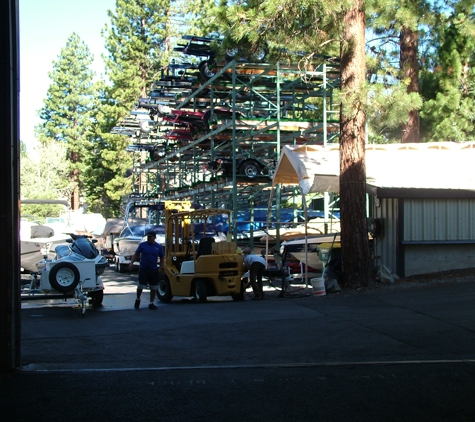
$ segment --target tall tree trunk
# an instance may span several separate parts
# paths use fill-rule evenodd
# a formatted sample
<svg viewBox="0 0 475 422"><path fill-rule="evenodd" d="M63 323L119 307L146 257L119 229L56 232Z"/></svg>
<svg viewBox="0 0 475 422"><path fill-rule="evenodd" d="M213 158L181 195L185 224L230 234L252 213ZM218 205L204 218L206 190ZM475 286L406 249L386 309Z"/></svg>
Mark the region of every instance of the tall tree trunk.
<svg viewBox="0 0 475 422"><path fill-rule="evenodd" d="M74 210L78 210L80 205L79 190L78 185L75 185L71 197L71 209Z"/></svg>
<svg viewBox="0 0 475 422"><path fill-rule="evenodd" d="M419 71L418 56L418 32L404 26L400 33L400 64L403 74L403 79L409 79L410 82L407 88L408 93L419 93L418 75ZM407 123L402 127L401 143L420 142L420 119L418 110L413 110L409 112Z"/></svg>
<svg viewBox="0 0 475 422"><path fill-rule="evenodd" d="M345 13L343 23L344 27L341 49L341 82L342 96L340 132L340 198L341 220L342 272L342 285L349 288L356 288L367 285L372 276L368 239L366 208L365 129L366 118L363 104L366 100L360 89L364 83L366 70L365 61L365 26L363 0L355 0L352 9Z"/></svg>
<svg viewBox="0 0 475 422"><path fill-rule="evenodd" d="M71 193L71 210L78 210L79 208L79 171L77 168L73 168L72 173L71 171L70 178L73 186L73 190ZM74 167L77 165L79 157L77 152L71 151L69 154L70 161Z"/></svg>

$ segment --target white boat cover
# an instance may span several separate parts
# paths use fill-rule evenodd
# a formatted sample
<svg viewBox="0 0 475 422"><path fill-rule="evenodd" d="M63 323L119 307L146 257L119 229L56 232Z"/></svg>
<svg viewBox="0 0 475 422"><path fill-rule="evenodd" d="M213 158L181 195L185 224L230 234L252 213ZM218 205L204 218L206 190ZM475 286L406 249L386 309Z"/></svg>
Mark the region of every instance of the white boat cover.
<svg viewBox="0 0 475 422"><path fill-rule="evenodd" d="M379 187L414 189L454 189L475 190L475 173L472 168L475 161L475 142L435 142L431 143L381 144L367 145L365 153L367 185L371 185ZM339 192L340 167L339 144L329 144L325 146L284 146L273 179L273 187L278 183L300 186L303 194L315 192Z"/></svg>

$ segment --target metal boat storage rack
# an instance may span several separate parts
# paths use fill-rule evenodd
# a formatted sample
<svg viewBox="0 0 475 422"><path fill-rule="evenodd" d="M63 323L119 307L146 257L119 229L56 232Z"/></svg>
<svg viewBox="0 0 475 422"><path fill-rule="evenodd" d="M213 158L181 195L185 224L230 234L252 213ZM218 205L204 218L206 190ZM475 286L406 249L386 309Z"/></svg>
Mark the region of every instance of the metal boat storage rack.
<svg viewBox="0 0 475 422"><path fill-rule="evenodd" d="M163 71L160 80L155 81L147 98L140 98L130 115L114 128L112 132L130 136L129 151L134 152L133 183L135 193L164 200L188 200L208 206L232 209L235 217L238 210L267 206L274 168L283 145L308 144L324 144L336 140L339 134L339 109L333 101L334 92L339 86L340 70L338 60L322 58L301 68L297 65L241 63L234 60L217 66L205 60L199 65L188 63L172 63ZM277 205L300 195L295 187L281 187L273 197ZM203 73L203 62L207 67Z"/></svg>

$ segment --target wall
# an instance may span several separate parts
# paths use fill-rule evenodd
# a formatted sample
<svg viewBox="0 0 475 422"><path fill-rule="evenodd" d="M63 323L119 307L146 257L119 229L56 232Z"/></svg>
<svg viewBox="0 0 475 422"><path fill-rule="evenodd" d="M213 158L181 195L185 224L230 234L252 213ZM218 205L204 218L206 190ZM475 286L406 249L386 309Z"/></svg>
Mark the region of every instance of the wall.
<svg viewBox="0 0 475 422"><path fill-rule="evenodd" d="M475 199L414 199L404 201L404 223L402 243L404 247L405 276L457 269L475 267Z"/></svg>
<svg viewBox="0 0 475 422"><path fill-rule="evenodd" d="M403 241L452 241L475 240L475 199L414 199L404 201L404 230Z"/></svg>
<svg viewBox="0 0 475 422"><path fill-rule="evenodd" d="M375 239L374 244L375 266L385 265L390 269L392 273L396 273L396 256L397 234L398 200L390 198L384 198L378 201L373 201L373 214L374 218L383 218L383 236Z"/></svg>
<svg viewBox="0 0 475 422"><path fill-rule="evenodd" d="M384 234L382 238L376 239L375 250L375 265L386 265L392 272L405 277L418 274L426 274L454 269L475 268L475 199L405 199L383 198L379 200L374 200L371 209L374 217L384 219Z"/></svg>
<svg viewBox="0 0 475 422"><path fill-rule="evenodd" d="M439 272L456 269L475 268L475 244L468 245L460 244L451 244L443 245L439 244L437 245L409 245L405 246L405 270L406 276Z"/></svg>
<svg viewBox="0 0 475 422"><path fill-rule="evenodd" d="M0 170L2 209L0 216L0 253L4 258L2 264L2 275L0 283L0 373L10 372L21 367L21 323L20 312L21 308L20 295L20 253L19 230L19 124L18 112L19 82L18 43L18 2L14 0L0 1L0 49L2 53L0 63L0 113L2 120L0 127Z"/></svg>

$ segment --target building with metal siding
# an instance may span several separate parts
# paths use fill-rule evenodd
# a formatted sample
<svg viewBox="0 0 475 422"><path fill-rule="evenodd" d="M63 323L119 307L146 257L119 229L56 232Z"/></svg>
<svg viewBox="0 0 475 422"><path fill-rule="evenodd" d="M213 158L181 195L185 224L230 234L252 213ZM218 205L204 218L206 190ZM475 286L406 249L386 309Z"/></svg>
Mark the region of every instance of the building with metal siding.
<svg viewBox="0 0 475 422"><path fill-rule="evenodd" d="M374 250L375 261L376 265L385 265L394 273L405 277L413 275L445 271L454 269L475 268L475 197L473 198L379 198L373 204L373 214L375 218L381 219L383 230L380 236L375 237Z"/></svg>
<svg viewBox="0 0 475 422"><path fill-rule="evenodd" d="M398 237L397 229L398 203L398 199L386 198L375 201L373 197L369 197L370 201L372 204L372 214L374 218L380 219L382 226L382 231L380 235L374 237L373 250L375 266L384 265L388 267L393 272L395 272L396 264L396 254L392 245L396 244L396 240Z"/></svg>
<svg viewBox="0 0 475 422"><path fill-rule="evenodd" d="M366 189L368 196L368 213L370 218L376 219L381 229L374 236L373 253L376 266L385 265L391 272L404 277L419 274L426 274L454 269L475 268L475 173L472 166L475 161L475 142L458 143L442 142L441 143L372 145L366 145ZM326 147L284 147L272 184L299 184L303 194L326 191L337 192L339 188L339 152L337 144Z"/></svg>

